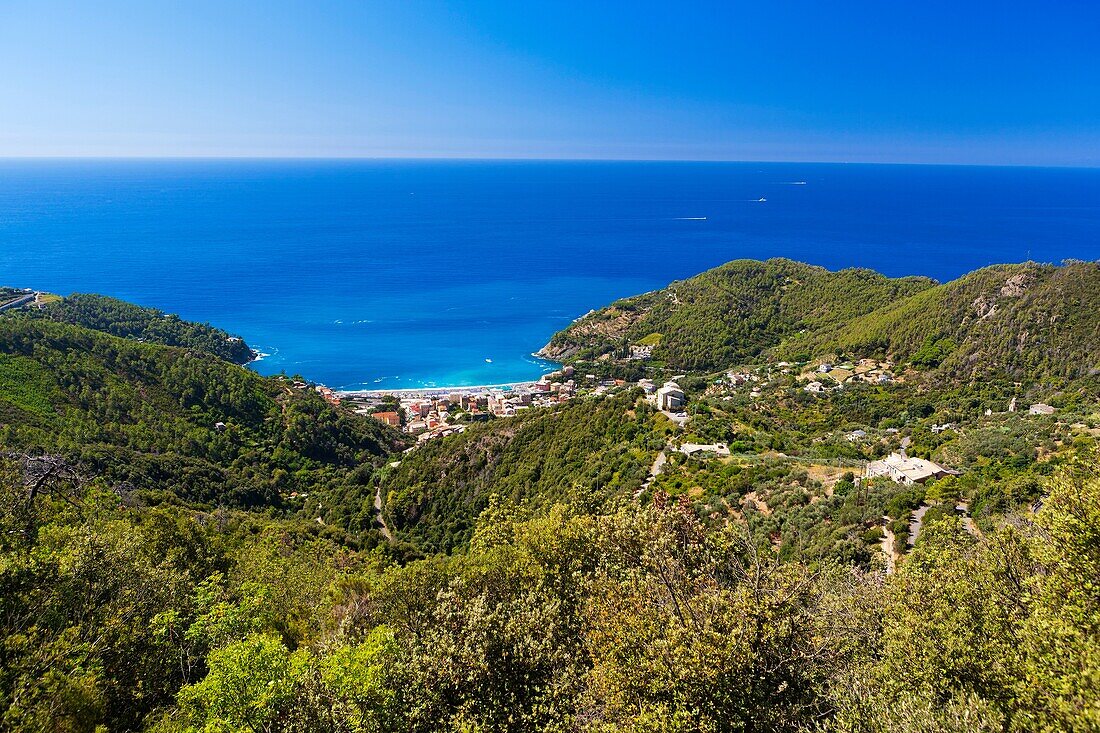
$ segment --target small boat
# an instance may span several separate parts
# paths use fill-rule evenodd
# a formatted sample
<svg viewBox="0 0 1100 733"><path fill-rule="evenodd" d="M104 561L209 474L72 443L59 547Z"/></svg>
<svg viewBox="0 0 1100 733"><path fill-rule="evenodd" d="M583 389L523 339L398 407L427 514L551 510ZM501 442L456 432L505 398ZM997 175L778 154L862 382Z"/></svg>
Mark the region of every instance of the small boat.
<svg viewBox="0 0 1100 733"><path fill-rule="evenodd" d="M762 202L760 203L766 202L766 198L764 197L762 197L758 199L757 202Z"/></svg>
<svg viewBox="0 0 1100 733"><path fill-rule="evenodd" d="M487 357L484 361L487 363L492 363L492 359L488 358Z"/></svg>

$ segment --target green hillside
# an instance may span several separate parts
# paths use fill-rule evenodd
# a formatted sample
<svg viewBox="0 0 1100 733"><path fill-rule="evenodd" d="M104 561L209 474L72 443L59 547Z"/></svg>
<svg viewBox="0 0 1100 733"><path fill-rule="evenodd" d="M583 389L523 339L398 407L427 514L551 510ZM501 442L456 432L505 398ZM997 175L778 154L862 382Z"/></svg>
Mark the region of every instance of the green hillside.
<svg viewBox="0 0 1100 733"><path fill-rule="evenodd" d="M836 272L784 259L763 260L737 260L660 290L618 301L581 319L554 336L541 353L552 360L593 359L606 354L624 356L631 344L653 344L653 361L675 370L709 371L750 360L794 334L832 327L932 287L936 283L926 277L889 278L867 269L849 269Z"/></svg>
<svg viewBox="0 0 1100 733"><path fill-rule="evenodd" d="M944 286L761 262L755 299L738 275L745 313L775 310L782 326L744 333L728 352L765 356L744 381L688 377L686 425L678 428L631 384L612 386L578 378L578 396L563 404L469 425L466 432L409 446L410 439L281 378L265 378L217 356L197 341L169 347L131 331L124 338L31 312L0 314L0 731L257 731L591 733L730 731L1090 731L1100 727L1100 569L1100 407L1083 379L1017 385L1010 379L912 379L914 366L936 378L991 359L1000 373L1080 376L1095 356L1095 266L1013 266L983 270ZM800 368L768 361L784 351L831 351L890 353L906 378L808 393ZM955 470L912 487L883 478L858 481L863 464L902 448ZM851 315L842 294L864 282L905 291L870 315ZM692 327L647 333L638 341L695 352ZM1049 400L1054 415L1005 411L1009 398ZM391 541L372 523L375 492L382 496ZM684 452L686 442L727 444L730 455ZM811 312L795 308L826 300L833 305ZM789 330L812 320L830 327Z"/></svg>
<svg viewBox="0 0 1100 733"><path fill-rule="evenodd" d="M398 467L387 470L382 480L387 519L400 536L409 539L425 550L448 551L467 543L475 520L494 494L508 504L541 510L554 503L580 503L597 510L611 496L628 496L640 487L657 452L664 444L663 433L669 422L638 397L634 390L610 398L574 401L555 409L533 410L518 417L471 427L465 433L425 444L403 458Z"/></svg>
<svg viewBox="0 0 1100 733"><path fill-rule="evenodd" d="M11 314L0 317L0 444L13 451L64 454L93 475L105 477L128 492L207 504L224 503L246 507L286 505L285 495L343 483L358 465L372 462L400 445L400 435L375 421L332 408L311 389L295 389L283 380L269 379L196 348L177 348L139 342L41 318Z"/></svg>
<svg viewBox="0 0 1100 733"><path fill-rule="evenodd" d="M939 367L946 374L968 377L998 375L1018 381L1052 377L1073 379L1100 371L1100 263L1077 262L1059 266L1030 263L992 266L916 294L851 321L787 344L786 351L819 353L837 351L861 355L885 355L921 368Z"/></svg>
<svg viewBox="0 0 1100 733"><path fill-rule="evenodd" d="M54 321L83 327L121 337L166 345L201 349L228 361L243 365L255 358L256 354L243 340L208 324L190 322L152 308L146 308L105 296L92 294L74 294L65 298L48 303L40 313Z"/></svg>

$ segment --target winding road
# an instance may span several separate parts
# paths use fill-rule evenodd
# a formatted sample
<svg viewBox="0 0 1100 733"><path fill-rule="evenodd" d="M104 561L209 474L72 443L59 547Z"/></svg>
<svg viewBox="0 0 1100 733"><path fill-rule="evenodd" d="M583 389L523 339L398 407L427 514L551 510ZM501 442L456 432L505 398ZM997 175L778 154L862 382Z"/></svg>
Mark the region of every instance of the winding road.
<svg viewBox="0 0 1100 733"><path fill-rule="evenodd" d="M656 477L661 471L664 465L667 461L667 452L670 446L666 446L657 456L650 469L648 477L641 487L633 493L636 500L651 486Z"/></svg>

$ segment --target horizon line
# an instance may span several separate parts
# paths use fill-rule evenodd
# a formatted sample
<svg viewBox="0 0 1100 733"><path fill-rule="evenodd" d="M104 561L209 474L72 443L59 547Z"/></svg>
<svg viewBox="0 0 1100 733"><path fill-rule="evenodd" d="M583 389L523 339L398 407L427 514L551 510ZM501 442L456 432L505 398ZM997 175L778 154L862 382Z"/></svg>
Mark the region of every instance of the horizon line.
<svg viewBox="0 0 1100 733"><path fill-rule="evenodd" d="M808 160L752 158L664 158L497 156L374 155L161 155L128 154L122 155L46 155L0 154L0 161L150 161L181 162L185 161L358 162L497 162L624 163L677 163L841 165L937 167L1066 169L1100 170L1100 163L997 163L835 160L826 159Z"/></svg>

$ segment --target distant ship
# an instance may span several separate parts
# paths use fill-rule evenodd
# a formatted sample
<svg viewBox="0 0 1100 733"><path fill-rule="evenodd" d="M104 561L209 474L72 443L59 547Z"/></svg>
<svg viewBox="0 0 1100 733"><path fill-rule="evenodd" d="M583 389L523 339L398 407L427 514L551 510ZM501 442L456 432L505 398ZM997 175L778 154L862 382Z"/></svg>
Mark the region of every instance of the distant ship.
<svg viewBox="0 0 1100 733"><path fill-rule="evenodd" d="M757 202L766 202L766 198L762 197L758 199Z"/></svg>
<svg viewBox="0 0 1100 733"><path fill-rule="evenodd" d="M492 359L488 358L487 357L484 361L487 363L492 363Z"/></svg>

